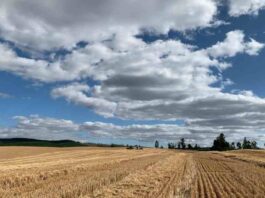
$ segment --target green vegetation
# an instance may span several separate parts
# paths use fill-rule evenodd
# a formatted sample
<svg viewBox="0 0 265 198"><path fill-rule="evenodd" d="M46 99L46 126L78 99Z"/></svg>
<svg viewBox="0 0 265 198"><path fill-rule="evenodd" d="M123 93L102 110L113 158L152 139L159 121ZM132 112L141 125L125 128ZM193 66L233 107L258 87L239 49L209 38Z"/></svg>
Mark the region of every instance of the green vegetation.
<svg viewBox="0 0 265 198"><path fill-rule="evenodd" d="M212 147L201 147L196 144L194 146L190 144L186 145L184 137L183 139L182 137L178 143L168 143L168 149L182 149L191 150L208 151L213 150L218 151L222 151L240 149L259 149L256 141L251 141L249 140L245 137L243 140L243 142L239 142L235 143L235 142L230 143L226 141L225 136L222 132L219 136L217 136L213 143Z"/></svg>
<svg viewBox="0 0 265 198"><path fill-rule="evenodd" d="M106 144L88 143L83 143L71 140L40 140L36 139L20 138L11 138L9 139L0 139L0 146L28 146L47 147L78 147L82 146L83 147L87 146L106 147L124 147L124 145L112 144L110 145Z"/></svg>
<svg viewBox="0 0 265 198"><path fill-rule="evenodd" d="M82 146L86 146L85 144L78 142L70 140L55 140L57 141L43 140L32 139L22 138L13 138L9 139L0 139L0 146L32 146L51 147L67 147Z"/></svg>
<svg viewBox="0 0 265 198"><path fill-rule="evenodd" d="M159 148L159 141L157 139L155 142L155 148Z"/></svg>
<svg viewBox="0 0 265 198"><path fill-rule="evenodd" d="M226 141L225 138L224 134L222 132L214 141L213 143L212 150L216 150L221 151L229 150L231 147L229 143L229 142Z"/></svg>

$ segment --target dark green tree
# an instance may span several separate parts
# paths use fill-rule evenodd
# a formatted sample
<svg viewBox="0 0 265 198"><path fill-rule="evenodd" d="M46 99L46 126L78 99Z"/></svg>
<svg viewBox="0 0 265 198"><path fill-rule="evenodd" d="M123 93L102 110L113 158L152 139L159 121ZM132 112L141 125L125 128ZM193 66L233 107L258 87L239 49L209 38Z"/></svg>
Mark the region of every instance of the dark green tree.
<svg viewBox="0 0 265 198"><path fill-rule="evenodd" d="M242 145L241 142L237 142L237 147L238 149L242 149Z"/></svg>
<svg viewBox="0 0 265 198"><path fill-rule="evenodd" d="M155 148L159 148L159 141L157 139L155 142Z"/></svg>
<svg viewBox="0 0 265 198"><path fill-rule="evenodd" d="M181 138L180 143L182 149L186 149L185 139L183 138Z"/></svg>
<svg viewBox="0 0 265 198"><path fill-rule="evenodd" d="M176 144L174 143L169 143L168 146L169 149L175 149L176 148Z"/></svg>
<svg viewBox="0 0 265 198"><path fill-rule="evenodd" d="M242 148L245 149L251 149L251 142L248 140L247 140L246 136L243 141Z"/></svg>
<svg viewBox="0 0 265 198"><path fill-rule="evenodd" d="M172 143L168 143L168 149L173 149L173 144Z"/></svg>
<svg viewBox="0 0 265 198"><path fill-rule="evenodd" d="M231 148L232 150L236 149L235 142L232 142L231 144Z"/></svg>
<svg viewBox="0 0 265 198"><path fill-rule="evenodd" d="M216 150L221 151L228 150L230 147L229 143L225 140L225 136L222 132L214 141L213 143L212 150Z"/></svg>
<svg viewBox="0 0 265 198"><path fill-rule="evenodd" d="M251 144L251 149L258 149L257 142L256 141L252 141Z"/></svg>
<svg viewBox="0 0 265 198"><path fill-rule="evenodd" d="M191 150L193 149L193 146L190 144L188 144L188 149Z"/></svg>

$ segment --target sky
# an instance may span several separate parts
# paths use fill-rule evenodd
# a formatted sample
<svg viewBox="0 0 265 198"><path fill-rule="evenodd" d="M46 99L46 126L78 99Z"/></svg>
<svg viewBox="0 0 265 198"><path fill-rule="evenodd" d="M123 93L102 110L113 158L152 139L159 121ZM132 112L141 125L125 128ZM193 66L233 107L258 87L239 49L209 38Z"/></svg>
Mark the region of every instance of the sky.
<svg viewBox="0 0 265 198"><path fill-rule="evenodd" d="M0 10L0 138L22 137L53 140L70 139L86 142L153 145L157 139L163 144L175 142L184 136L188 143L209 146L218 134L224 133L229 141L240 141L245 137L258 142L261 147L265 141L265 49L265 0L170 0L166 1L162 0L48 0L44 1L26 0L2 0Z"/></svg>

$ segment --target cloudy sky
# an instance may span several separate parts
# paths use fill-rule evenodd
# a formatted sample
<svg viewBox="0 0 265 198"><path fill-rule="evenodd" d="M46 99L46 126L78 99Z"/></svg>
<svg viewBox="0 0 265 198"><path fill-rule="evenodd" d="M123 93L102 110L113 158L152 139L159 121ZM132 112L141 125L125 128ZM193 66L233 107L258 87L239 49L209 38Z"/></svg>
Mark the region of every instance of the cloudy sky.
<svg viewBox="0 0 265 198"><path fill-rule="evenodd" d="M239 141L245 136L258 141L261 146L265 141L265 25L265 0L144 0L48 0L44 1L28 0L1 0L0 9L0 138L21 137L48 139L72 139L84 141L107 143L139 143L153 146L154 139L158 139L162 142L176 141L183 136L188 142L209 145L215 136L222 132L232 141Z"/></svg>

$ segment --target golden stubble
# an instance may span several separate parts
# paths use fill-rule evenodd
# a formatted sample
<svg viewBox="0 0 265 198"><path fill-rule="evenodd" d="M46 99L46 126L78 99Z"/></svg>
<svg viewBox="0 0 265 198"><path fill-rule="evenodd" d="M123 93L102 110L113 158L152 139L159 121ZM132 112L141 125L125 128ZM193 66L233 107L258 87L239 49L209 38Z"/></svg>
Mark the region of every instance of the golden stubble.
<svg viewBox="0 0 265 198"><path fill-rule="evenodd" d="M265 151L259 151L206 152L192 152L161 149L128 150L124 148L48 148L26 147L0 147L0 197L43 197L47 198L66 197L120 197L128 198L139 197L161 198L186 197L217 197L264 197L265 191L265 170L264 165Z"/></svg>

